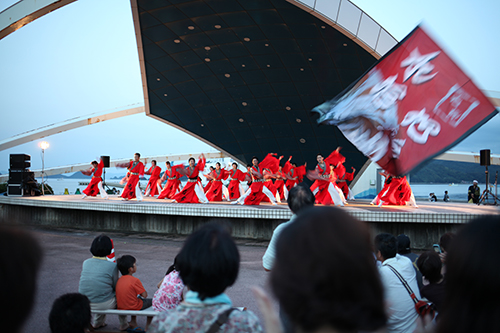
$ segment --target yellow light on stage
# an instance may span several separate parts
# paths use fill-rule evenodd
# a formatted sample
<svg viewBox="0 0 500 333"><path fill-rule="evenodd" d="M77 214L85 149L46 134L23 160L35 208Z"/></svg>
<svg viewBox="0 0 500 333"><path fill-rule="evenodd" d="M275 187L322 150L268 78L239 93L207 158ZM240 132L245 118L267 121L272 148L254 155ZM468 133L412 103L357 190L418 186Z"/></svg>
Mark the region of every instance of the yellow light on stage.
<svg viewBox="0 0 500 333"><path fill-rule="evenodd" d="M48 148L50 147L48 146L50 146L48 142L44 141L42 141L39 146L40 146L40 148L44 150Z"/></svg>

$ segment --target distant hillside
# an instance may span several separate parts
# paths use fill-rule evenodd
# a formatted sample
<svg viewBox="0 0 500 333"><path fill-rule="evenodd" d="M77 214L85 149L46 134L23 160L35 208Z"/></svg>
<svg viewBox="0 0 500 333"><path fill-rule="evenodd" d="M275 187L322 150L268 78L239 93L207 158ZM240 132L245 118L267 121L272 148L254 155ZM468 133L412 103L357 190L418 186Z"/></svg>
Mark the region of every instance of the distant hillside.
<svg viewBox="0 0 500 333"><path fill-rule="evenodd" d="M457 162L449 161L433 160L428 163L416 169L410 173L410 179L411 183L471 183L474 179L479 181L481 183L485 183L485 167L475 163ZM490 176L490 183L494 183L495 179L495 172L500 170L500 166L489 166L488 169Z"/></svg>

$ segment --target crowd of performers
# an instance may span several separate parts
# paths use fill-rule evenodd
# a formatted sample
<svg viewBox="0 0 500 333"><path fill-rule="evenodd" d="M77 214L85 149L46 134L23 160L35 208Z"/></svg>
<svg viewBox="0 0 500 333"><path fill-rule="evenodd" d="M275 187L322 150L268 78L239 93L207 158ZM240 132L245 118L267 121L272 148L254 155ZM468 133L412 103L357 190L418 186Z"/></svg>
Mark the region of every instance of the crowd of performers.
<svg viewBox="0 0 500 333"><path fill-rule="evenodd" d="M116 167L127 169L127 174L120 182L125 185L121 194L122 200L135 199L142 202L144 196L150 196L159 199L169 199L175 203L203 203L223 201L229 201L233 204L250 205L258 205L262 202L270 202L273 206L287 199L289 190L303 181L305 176L313 182L311 188L316 198L316 204L343 206L347 204L346 198L354 200L346 181L352 181L356 170L352 167L352 172L347 172L344 166L345 158L340 152L340 146L326 158L321 154L317 155L317 165L315 169L306 171L307 164L299 166L291 162L291 156L283 163L283 157L273 153L268 154L261 162L257 157L252 157L252 164L247 166L247 172L240 171L237 163L232 163L230 168L222 168L218 161L208 174L203 174L206 162L205 156L201 154L197 162L192 156L188 161L188 165L180 164L174 166L168 160L162 176L162 168L156 164L155 160L151 161L151 166L147 171L140 159L140 154L136 153L132 161L116 165ZM392 177L387 174L384 188L371 204L381 205L385 204L398 205L414 204L415 200L405 177ZM103 162L92 161L92 169L81 172L87 175L92 175L92 180L84 191L83 198L100 194L105 200L109 197L103 189L101 175L104 167ZM139 179L144 175L151 175L143 193L139 186ZM187 181L182 190L180 178L187 176ZM202 175L207 179L207 183L203 188L201 180ZM229 180L227 187L223 182Z"/></svg>

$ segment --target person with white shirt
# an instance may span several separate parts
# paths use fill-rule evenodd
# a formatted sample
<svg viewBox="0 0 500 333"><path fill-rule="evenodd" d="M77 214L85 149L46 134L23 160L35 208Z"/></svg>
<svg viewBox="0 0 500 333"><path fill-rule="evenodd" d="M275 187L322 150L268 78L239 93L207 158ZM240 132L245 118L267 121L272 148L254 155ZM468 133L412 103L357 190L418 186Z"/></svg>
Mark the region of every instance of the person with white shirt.
<svg viewBox="0 0 500 333"><path fill-rule="evenodd" d="M398 246L396 237L387 233L383 233L375 236L375 245L376 257L381 263L379 271L384 290L386 308L386 312L388 317L387 326L387 332L402 333L410 333L414 331L416 327L418 315L415 308L415 304L408 291L395 273L390 267L396 270L408 284L418 299L420 299L420 295L415 272L411 260L404 256L397 254L397 250Z"/></svg>

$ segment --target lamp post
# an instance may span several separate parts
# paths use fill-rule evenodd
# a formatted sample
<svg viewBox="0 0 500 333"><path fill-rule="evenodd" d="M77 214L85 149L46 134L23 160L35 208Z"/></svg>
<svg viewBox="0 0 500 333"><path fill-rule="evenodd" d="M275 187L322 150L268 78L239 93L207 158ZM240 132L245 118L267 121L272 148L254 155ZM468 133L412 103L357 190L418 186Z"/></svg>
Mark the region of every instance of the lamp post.
<svg viewBox="0 0 500 333"><path fill-rule="evenodd" d="M40 143L40 147L42 150L42 195L44 195L44 153L45 149L49 148L49 143L45 141L43 141Z"/></svg>

